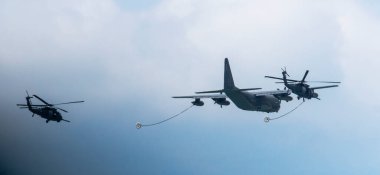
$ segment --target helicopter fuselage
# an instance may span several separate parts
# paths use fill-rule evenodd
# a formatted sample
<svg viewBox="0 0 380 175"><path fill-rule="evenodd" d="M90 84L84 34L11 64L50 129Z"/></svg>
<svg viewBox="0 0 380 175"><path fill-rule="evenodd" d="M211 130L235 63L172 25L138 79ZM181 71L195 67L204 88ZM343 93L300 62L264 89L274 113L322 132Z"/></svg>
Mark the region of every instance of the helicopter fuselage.
<svg viewBox="0 0 380 175"><path fill-rule="evenodd" d="M63 121L62 115L58 112L56 108L48 107L50 106L42 107L34 107L31 105L30 98L32 97L26 97L27 105L28 109L33 113L33 117L34 115L35 114L41 117L46 119L46 123L48 123L50 120L60 122L62 119Z"/></svg>
<svg viewBox="0 0 380 175"><path fill-rule="evenodd" d="M291 90L295 95L296 93L298 99L303 98L311 99L312 98L318 98L318 94L314 92L314 90L310 88L308 84L301 83L291 84L288 83L286 76L287 73L285 71L281 73L283 74L283 80L286 87Z"/></svg>
<svg viewBox="0 0 380 175"><path fill-rule="evenodd" d="M50 121L55 121L60 122L62 119L62 115L54 108L48 107L45 107L41 108L33 108L29 109L32 113L37 115L47 120L47 122Z"/></svg>
<svg viewBox="0 0 380 175"><path fill-rule="evenodd" d="M288 89L292 90L292 92L298 96L298 99L303 98L311 99L312 98L316 98L318 97L318 93L315 93L314 90L309 88L309 85L305 84L298 83L296 84L290 84L286 83L285 85Z"/></svg>

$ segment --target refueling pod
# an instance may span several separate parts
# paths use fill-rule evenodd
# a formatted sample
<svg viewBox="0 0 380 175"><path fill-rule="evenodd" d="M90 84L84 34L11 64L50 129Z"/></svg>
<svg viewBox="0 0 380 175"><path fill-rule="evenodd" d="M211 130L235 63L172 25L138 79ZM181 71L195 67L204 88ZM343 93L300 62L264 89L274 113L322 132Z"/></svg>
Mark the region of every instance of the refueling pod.
<svg viewBox="0 0 380 175"><path fill-rule="evenodd" d="M212 98L213 101L214 99L215 104L219 104L222 109L223 104L225 106L231 105L229 104L231 103L227 100L225 99L227 98Z"/></svg>

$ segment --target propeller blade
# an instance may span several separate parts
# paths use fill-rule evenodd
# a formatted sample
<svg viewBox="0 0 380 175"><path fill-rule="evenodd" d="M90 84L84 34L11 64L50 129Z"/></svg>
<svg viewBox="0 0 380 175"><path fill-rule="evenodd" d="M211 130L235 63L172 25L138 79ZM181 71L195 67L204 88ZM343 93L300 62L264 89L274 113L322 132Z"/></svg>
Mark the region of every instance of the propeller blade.
<svg viewBox="0 0 380 175"><path fill-rule="evenodd" d="M306 70L306 71L301 81L302 85L304 83L307 76L309 72L309 70Z"/></svg>
<svg viewBox="0 0 380 175"><path fill-rule="evenodd" d="M63 103L53 104L54 105L60 105L67 104L78 103L82 103L85 101L75 101L71 102L67 102Z"/></svg>
<svg viewBox="0 0 380 175"><path fill-rule="evenodd" d="M68 113L69 112L61 108L56 108L64 112Z"/></svg>
<svg viewBox="0 0 380 175"><path fill-rule="evenodd" d="M36 95L32 95L48 106L54 106L48 103L38 96Z"/></svg>

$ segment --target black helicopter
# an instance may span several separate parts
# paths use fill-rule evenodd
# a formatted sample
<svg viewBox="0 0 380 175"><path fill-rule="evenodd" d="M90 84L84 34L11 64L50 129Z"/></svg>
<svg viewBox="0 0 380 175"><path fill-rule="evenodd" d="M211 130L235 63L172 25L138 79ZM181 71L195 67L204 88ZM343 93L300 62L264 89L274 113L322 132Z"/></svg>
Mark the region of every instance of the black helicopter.
<svg viewBox="0 0 380 175"><path fill-rule="evenodd" d="M65 110L54 106L59 105L75 103L81 103L85 101L77 101L62 103L54 104L50 104L43 100L43 99L36 95L33 95L33 97L29 96L28 92L26 90L27 95L26 100L27 104L17 104L21 109L25 109L27 108L33 113L32 118L36 114L43 118L45 118L47 124L50 120L52 121L61 122L59 121L71 122L68 120L66 120L62 118L62 116L58 110L60 110L67 113L68 111ZM32 104L30 99L32 98L34 97L41 101L45 105L34 105Z"/></svg>
<svg viewBox="0 0 380 175"><path fill-rule="evenodd" d="M323 81L305 81L306 78L310 70L306 70L306 71L302 79L303 80L297 80L287 79L287 76L290 77L288 73L286 72L286 68L282 69L282 73L283 77L282 78L270 76L265 76L265 78L269 78L281 80L284 82L275 82L278 83L284 83L285 87L285 89L287 88L291 90L291 91L299 97L297 97L298 101L301 97L302 98L304 102L306 97L308 99L315 98L319 100L321 99L318 97L318 93L314 92L314 90L319 89L337 87L339 86L337 85L322 86L316 87L310 87L306 82L328 83L333 83L337 84L341 82Z"/></svg>

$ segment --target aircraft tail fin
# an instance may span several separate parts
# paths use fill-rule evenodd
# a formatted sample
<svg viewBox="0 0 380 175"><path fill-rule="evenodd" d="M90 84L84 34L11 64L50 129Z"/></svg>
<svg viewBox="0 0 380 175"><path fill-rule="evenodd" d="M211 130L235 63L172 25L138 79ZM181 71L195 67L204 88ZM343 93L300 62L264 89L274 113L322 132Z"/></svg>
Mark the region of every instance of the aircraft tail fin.
<svg viewBox="0 0 380 175"><path fill-rule="evenodd" d="M224 92L232 90L237 91L244 92L242 91L258 90L262 88L250 88L240 89L235 87L234 82L232 75L231 70L228 59L229 58L225 58L224 76L224 89L217 90L205 91L196 92L196 94L213 93L224 93Z"/></svg>
<svg viewBox="0 0 380 175"><path fill-rule="evenodd" d="M233 78L230 67L229 63L228 58L225 58L224 76L224 89L226 90L230 89L234 89L235 87Z"/></svg>

